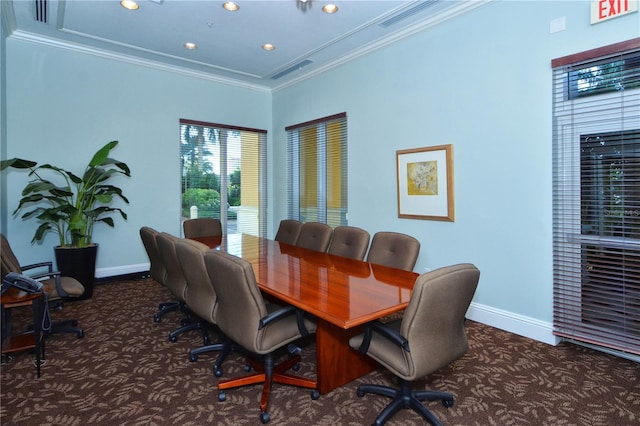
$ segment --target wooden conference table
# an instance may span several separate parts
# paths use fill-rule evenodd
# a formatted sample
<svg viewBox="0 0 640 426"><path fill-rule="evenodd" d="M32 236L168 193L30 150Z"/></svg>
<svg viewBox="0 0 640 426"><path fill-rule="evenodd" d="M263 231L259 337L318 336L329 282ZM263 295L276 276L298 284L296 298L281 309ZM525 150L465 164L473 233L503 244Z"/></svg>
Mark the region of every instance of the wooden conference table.
<svg viewBox="0 0 640 426"><path fill-rule="evenodd" d="M222 237L194 238L214 248L219 249L247 260L252 264L258 285L263 292L313 315L317 320L316 343L317 358L316 362L318 389L322 395L377 368L378 364L370 358L350 349L348 339L363 330L363 324L404 309L407 305L418 274L303 248L245 234L232 234Z"/></svg>

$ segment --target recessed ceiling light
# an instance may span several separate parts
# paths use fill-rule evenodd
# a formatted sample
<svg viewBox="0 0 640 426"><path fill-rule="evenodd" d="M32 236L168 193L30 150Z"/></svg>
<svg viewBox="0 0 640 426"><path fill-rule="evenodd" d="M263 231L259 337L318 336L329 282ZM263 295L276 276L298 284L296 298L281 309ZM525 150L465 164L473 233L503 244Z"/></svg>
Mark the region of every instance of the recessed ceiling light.
<svg viewBox="0 0 640 426"><path fill-rule="evenodd" d="M328 4L324 6L323 5L322 9L324 13L331 14L336 13L338 10L338 6L334 4Z"/></svg>
<svg viewBox="0 0 640 426"><path fill-rule="evenodd" d="M262 47L264 50L271 51L275 50L275 46L273 44L267 43L265 45L264 43Z"/></svg>
<svg viewBox="0 0 640 426"><path fill-rule="evenodd" d="M188 42L184 44L184 46L186 49L193 50L197 49L198 46L194 43L190 42Z"/></svg>
<svg viewBox="0 0 640 426"><path fill-rule="evenodd" d="M120 2L121 6L127 9L132 10L137 10L139 7L138 3L132 0L123 0L121 1Z"/></svg>
<svg viewBox="0 0 640 426"><path fill-rule="evenodd" d="M229 11L235 11L239 10L239 5L236 3L232 1L228 1L224 3L223 4L223 8Z"/></svg>

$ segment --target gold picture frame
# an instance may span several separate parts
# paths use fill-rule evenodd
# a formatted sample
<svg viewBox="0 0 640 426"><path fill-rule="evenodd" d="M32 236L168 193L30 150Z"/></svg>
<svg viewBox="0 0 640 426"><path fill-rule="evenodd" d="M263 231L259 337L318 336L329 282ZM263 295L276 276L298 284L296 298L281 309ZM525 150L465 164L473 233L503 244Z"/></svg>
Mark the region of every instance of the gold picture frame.
<svg viewBox="0 0 640 426"><path fill-rule="evenodd" d="M398 205L398 217L403 218L446 221L454 222L453 152L452 144L403 150L396 150Z"/></svg>

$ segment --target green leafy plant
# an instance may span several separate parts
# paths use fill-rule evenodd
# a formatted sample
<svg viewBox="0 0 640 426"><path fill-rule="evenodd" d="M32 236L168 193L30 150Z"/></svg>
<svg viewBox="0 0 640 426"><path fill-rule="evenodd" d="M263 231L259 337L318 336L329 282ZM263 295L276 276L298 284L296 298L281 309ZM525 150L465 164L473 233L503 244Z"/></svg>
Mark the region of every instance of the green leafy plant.
<svg viewBox="0 0 640 426"><path fill-rule="evenodd" d="M30 169L29 176L33 177L22 191L22 197L13 215L33 207L21 215L22 219L34 218L40 223L31 242L40 242L48 231L54 232L59 236L60 246L85 247L91 244L94 226L98 221L114 228L114 221L111 215L117 213L126 220L127 214L119 208L108 207L116 196L128 204L129 200L123 194L120 188L107 183L115 175L130 176L130 170L127 164L109 157L111 150L117 146L118 141L111 141L96 152L80 177L70 171L48 164L39 165L35 162L18 158L13 158L0 162L0 171L10 167L17 169ZM60 183L56 183L45 176L52 174Z"/></svg>

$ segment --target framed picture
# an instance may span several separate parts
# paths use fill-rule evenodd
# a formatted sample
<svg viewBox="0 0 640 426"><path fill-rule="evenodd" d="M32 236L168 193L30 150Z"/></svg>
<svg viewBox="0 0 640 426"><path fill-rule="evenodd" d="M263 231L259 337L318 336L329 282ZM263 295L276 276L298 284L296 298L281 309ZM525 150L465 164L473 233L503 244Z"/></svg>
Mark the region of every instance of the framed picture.
<svg viewBox="0 0 640 426"><path fill-rule="evenodd" d="M454 221L454 202L452 144L396 151L397 169L398 217L431 220Z"/></svg>

